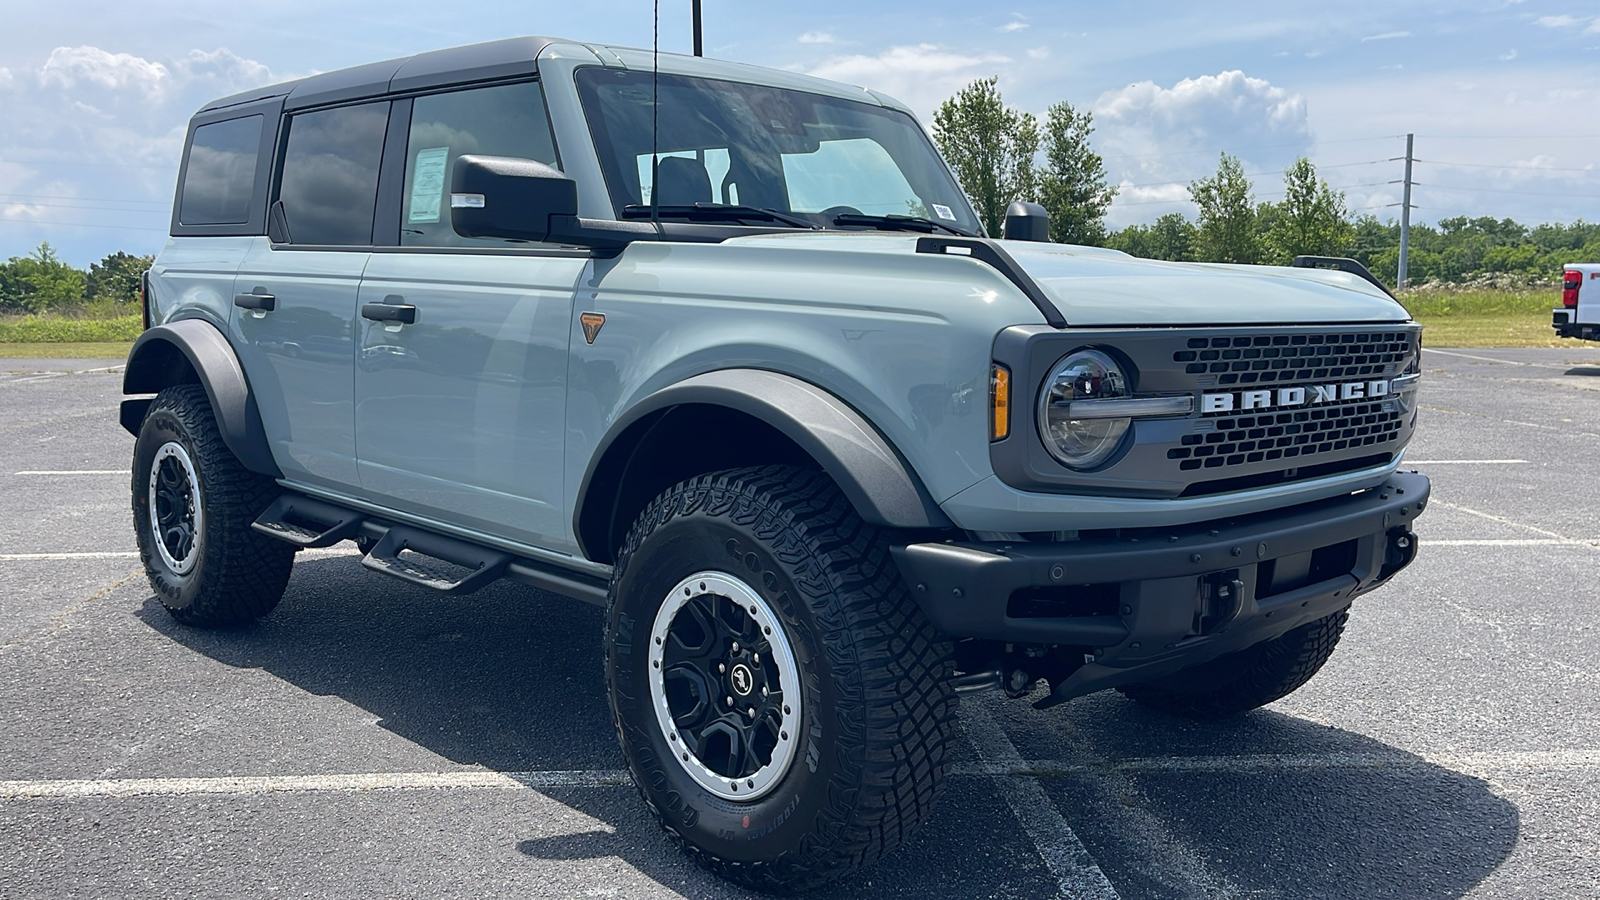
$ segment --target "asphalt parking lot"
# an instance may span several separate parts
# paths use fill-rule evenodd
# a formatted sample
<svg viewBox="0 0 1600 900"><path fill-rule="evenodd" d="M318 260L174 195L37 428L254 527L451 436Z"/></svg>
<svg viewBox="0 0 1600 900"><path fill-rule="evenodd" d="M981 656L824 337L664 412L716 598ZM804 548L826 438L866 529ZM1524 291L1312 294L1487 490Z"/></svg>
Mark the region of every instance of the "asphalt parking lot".
<svg viewBox="0 0 1600 900"><path fill-rule="evenodd" d="M178 627L152 597L137 563L126 497L132 439L117 426L118 362L0 360L0 824L0 897L266 896L417 897L747 897L700 871L674 851L647 816L621 768L602 692L598 609L512 584L447 601L362 571L352 548L302 554L282 606L254 629L215 634ZM1420 523L1421 557L1388 588L1358 600L1342 644L1322 674L1295 695L1229 724L1197 724L1145 711L1115 694L1094 695L1042 712L992 694L965 697L960 761L935 817L894 855L829 892L828 897L1428 897L1600 898L1600 516L1600 346L1594 350L1432 350L1425 352L1424 419L1407 464L1434 477L1434 500Z"/></svg>

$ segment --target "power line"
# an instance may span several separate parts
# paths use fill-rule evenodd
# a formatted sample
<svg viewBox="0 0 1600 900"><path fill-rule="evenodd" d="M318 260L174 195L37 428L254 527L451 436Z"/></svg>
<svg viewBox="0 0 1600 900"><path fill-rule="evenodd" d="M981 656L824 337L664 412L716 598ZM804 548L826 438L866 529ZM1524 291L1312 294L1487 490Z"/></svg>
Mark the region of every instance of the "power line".
<svg viewBox="0 0 1600 900"><path fill-rule="evenodd" d="M0 224L48 225L62 227L73 227L97 229L124 230L146 232L167 233L168 229L164 228L151 227L105 225L85 223L71 223L26 219L10 219L0 218Z"/></svg>
<svg viewBox="0 0 1600 900"><path fill-rule="evenodd" d="M72 209L150 215L169 216L169 210L160 208L140 209L89 204L69 204L46 202L20 201L4 201L16 205L52 209Z"/></svg>
<svg viewBox="0 0 1600 900"><path fill-rule="evenodd" d="M9 194L0 193L0 198L11 198L19 202L25 202L31 199L74 200L89 202L131 203L152 205L169 206L170 201L139 200L115 198L103 198L55 195Z"/></svg>
<svg viewBox="0 0 1600 900"><path fill-rule="evenodd" d="M1576 168L1566 168L1535 166L1512 164L1479 164L1417 159L1416 162L1426 163L1436 165L1491 169L1510 169L1530 171L1573 172L1595 173L1600 171L1594 167Z"/></svg>
<svg viewBox="0 0 1600 900"><path fill-rule="evenodd" d="M1559 192L1527 191L1453 186L1428 183L1416 183L1423 184L1434 189L1470 193L1491 193L1521 195L1537 196L1560 197L1576 199L1600 199L1600 194L1575 194Z"/></svg>

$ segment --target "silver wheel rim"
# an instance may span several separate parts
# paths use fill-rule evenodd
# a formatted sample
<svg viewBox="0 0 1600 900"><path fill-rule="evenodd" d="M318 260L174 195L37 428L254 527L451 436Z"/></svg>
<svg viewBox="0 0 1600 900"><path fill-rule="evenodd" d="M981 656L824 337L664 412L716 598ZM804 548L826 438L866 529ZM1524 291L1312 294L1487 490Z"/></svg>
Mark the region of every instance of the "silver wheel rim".
<svg viewBox="0 0 1600 900"><path fill-rule="evenodd" d="M798 675L791 646L774 610L746 582L725 573L704 570L678 582L659 608L651 631L648 676L651 703L664 740L683 769L700 787L725 800L752 801L770 793L787 773L796 755L802 710ZM711 647L695 644L693 660L685 658L686 640L693 640L698 630ZM707 609L728 627L725 632L706 620ZM758 637L741 645L732 632ZM744 740L736 755L732 746L740 736ZM734 624L734 609L744 618ZM678 623L681 612L688 618Z"/></svg>
<svg viewBox="0 0 1600 900"><path fill-rule="evenodd" d="M164 564L177 575L184 575L193 569L199 556L199 547L204 523L201 496L193 463L183 446L170 440L157 450L150 466L147 504L152 541Z"/></svg>

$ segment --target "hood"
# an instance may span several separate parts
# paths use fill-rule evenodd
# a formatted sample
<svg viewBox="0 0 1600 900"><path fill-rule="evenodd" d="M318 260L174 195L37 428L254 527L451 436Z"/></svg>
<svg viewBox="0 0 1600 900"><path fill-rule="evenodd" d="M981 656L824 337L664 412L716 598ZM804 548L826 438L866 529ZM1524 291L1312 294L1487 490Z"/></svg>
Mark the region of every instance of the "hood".
<svg viewBox="0 0 1600 900"><path fill-rule="evenodd" d="M1364 279L1346 272L1285 267L1172 262L1135 258L1117 250L1002 240L1001 244L1053 300L1071 327L1330 323L1403 322L1411 318L1401 305Z"/></svg>
<svg viewBox="0 0 1600 900"><path fill-rule="evenodd" d="M1072 245L998 241L1037 283L1072 327L1136 327L1395 322L1411 320L1404 307L1358 276L1339 271L1283 267L1171 262L1138 258L1119 251ZM832 232L789 232L737 238L727 242L785 248L914 255L918 235L901 233L852 233Z"/></svg>

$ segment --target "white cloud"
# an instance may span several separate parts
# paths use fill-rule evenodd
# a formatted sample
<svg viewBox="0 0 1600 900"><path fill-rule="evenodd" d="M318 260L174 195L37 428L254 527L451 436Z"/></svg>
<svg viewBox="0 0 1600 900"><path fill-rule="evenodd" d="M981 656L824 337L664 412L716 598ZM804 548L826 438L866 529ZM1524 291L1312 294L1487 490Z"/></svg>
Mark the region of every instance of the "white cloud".
<svg viewBox="0 0 1600 900"><path fill-rule="evenodd" d="M1034 48L1031 48L1026 51L1028 57L1036 60L1045 59L1050 56L1050 49L1047 45Z"/></svg>
<svg viewBox="0 0 1600 900"><path fill-rule="evenodd" d="M1030 28L1029 24L1025 22L1015 20L998 27L996 30L1003 32L1015 32Z"/></svg>
<svg viewBox="0 0 1600 900"><path fill-rule="evenodd" d="M1572 16L1564 15L1544 16L1535 20L1535 24L1548 28L1561 28L1577 24L1581 21Z"/></svg>
<svg viewBox="0 0 1600 900"><path fill-rule="evenodd" d="M1600 17L1596 17L1585 30L1584 34L1600 34Z"/></svg>
<svg viewBox="0 0 1600 900"><path fill-rule="evenodd" d="M925 43L916 45L894 46L875 55L857 54L833 57L808 70L812 75L880 90L908 104L927 123L936 105L975 79L996 74L1012 61L1009 57L998 55L973 55L956 52L935 44Z"/></svg>
<svg viewBox="0 0 1600 900"><path fill-rule="evenodd" d="M132 89L152 98L159 97L170 78L169 71L165 65L125 53L114 54L93 46L57 47L39 71L40 85L71 89L86 84L114 91Z"/></svg>
<svg viewBox="0 0 1600 900"><path fill-rule="evenodd" d="M1093 104L1097 149L1104 155L1109 174L1124 185L1112 218L1114 222L1141 221L1181 207L1161 203L1186 199L1187 182L1214 171L1220 151L1243 158L1247 171L1275 171L1309 149L1311 142L1305 100L1298 94L1235 70L1183 80L1169 88L1147 81L1102 94Z"/></svg>
<svg viewBox="0 0 1600 900"><path fill-rule="evenodd" d="M1513 49L1504 54L1501 54L1498 58L1502 61L1510 61L1515 60L1518 56L1518 50Z"/></svg>
<svg viewBox="0 0 1600 900"><path fill-rule="evenodd" d="M15 78L9 68L4 67L0 67L0 89L7 89L12 87L15 82Z"/></svg>
<svg viewBox="0 0 1600 900"><path fill-rule="evenodd" d="M1412 32L1406 31L1393 31L1384 33L1363 37L1362 42L1387 40L1410 37Z"/></svg>
<svg viewBox="0 0 1600 900"><path fill-rule="evenodd" d="M800 34L797 39L799 43L808 44L831 44L836 42L836 38L833 34L823 31L811 31Z"/></svg>

